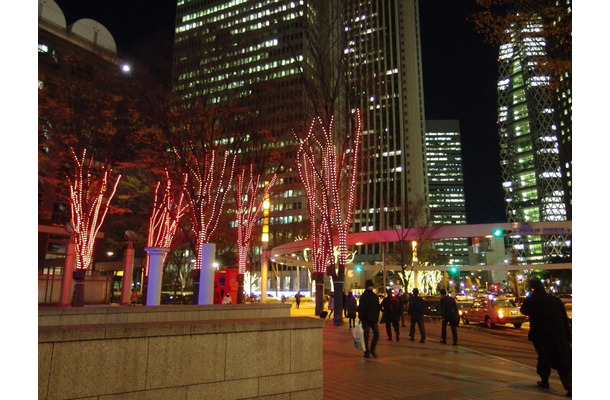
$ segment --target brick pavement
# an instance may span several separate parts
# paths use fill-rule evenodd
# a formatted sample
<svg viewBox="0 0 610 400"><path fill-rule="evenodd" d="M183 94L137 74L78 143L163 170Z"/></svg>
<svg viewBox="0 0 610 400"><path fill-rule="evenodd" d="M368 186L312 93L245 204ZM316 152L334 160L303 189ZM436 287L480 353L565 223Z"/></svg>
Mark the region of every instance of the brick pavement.
<svg viewBox="0 0 610 400"><path fill-rule="evenodd" d="M440 343L440 324L427 322L428 339L425 344L419 343L419 333L414 342L408 341L408 334L402 334L400 342L386 341L383 329L376 352L379 358L364 359L363 353L353 347L350 330L345 326L335 326L328 319L323 332L323 391L325 400L355 398L404 400L411 399L437 399L468 400L485 397L500 400L556 399L567 397L555 370L551 375L549 390L539 389L535 383L538 377L534 367L492 356L461 346L444 345Z"/></svg>

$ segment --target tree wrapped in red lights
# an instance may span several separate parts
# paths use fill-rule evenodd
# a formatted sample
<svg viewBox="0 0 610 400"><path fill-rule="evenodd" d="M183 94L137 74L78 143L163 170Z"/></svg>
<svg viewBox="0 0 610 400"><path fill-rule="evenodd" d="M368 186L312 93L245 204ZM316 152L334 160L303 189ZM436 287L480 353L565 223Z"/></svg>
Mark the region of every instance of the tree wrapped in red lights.
<svg viewBox="0 0 610 400"><path fill-rule="evenodd" d="M247 177L245 167L237 177L236 196L237 236L238 258L238 272L239 270L238 282L241 286L238 290L238 294L237 303L243 303L243 275L246 271L247 260L251 242L253 229L256 224L265 199L269 193L271 188L275 182L278 175L274 174L268 184L264 185L262 191L260 189L261 174L255 175L253 171L253 165L250 164ZM249 182L244 186L246 180Z"/></svg>
<svg viewBox="0 0 610 400"><path fill-rule="evenodd" d="M200 273L203 265L203 257L202 250L203 245L208 243L217 226L229 188L233 179L236 160L235 156L231 156L229 151L224 151L224 157L219 154L221 150L208 147L196 147L193 142L189 142L186 148L179 149L174 146L174 151L183 169L188 176L188 183L185 190L192 230L196 237L196 244L195 251L196 255L195 268L195 274ZM198 301L194 292L194 301ZM212 290L212 288L200 288L207 290Z"/></svg>
<svg viewBox="0 0 610 400"><path fill-rule="evenodd" d="M149 226L147 242L147 247L171 248L172 243L179 223L181 219L188 209L189 205L184 203L188 178L187 174L184 174L182 187L178 195L172 189L172 182L166 169L165 174L166 180L165 187L162 194L160 193L161 181L157 182L155 190L152 213L149 222ZM150 263L150 254L147 252L144 274L144 304L147 304L146 300L148 279ZM164 253L163 258L164 263L168 253Z"/></svg>
<svg viewBox="0 0 610 400"><path fill-rule="evenodd" d="M357 109L355 117L355 128L345 145L341 145L346 135L334 130L334 121L332 117L328 128L324 126L320 118L312 120L307 135L299 141L297 152L297 164L299 176L308 199L308 209L311 221L313 245L314 273L317 284L322 281L325 270L333 277L335 289L335 324L342 324L342 295L347 254L347 234L352 222L358 172L361 137L361 120L360 113ZM323 292L316 290L316 314L320 313ZM333 249L336 245L339 249L337 261L333 257Z"/></svg>
<svg viewBox="0 0 610 400"><path fill-rule="evenodd" d="M112 185L111 181L111 166L106 162L96 168L93 157L87 158L85 149L79 158L71 147L71 153L73 160L73 178L67 177L69 185L69 196L71 211L71 224L75 244L76 266L74 277L77 282L75 287L72 305L82 307L84 299L84 288L82 284L84 277L84 271L89 268L93 259L93 251L96 237L103 223L108 212L110 203L116 191L121 175L118 176Z"/></svg>
<svg viewBox="0 0 610 400"><path fill-rule="evenodd" d="M161 181L157 182L154 196L152 213L149 222L149 227L147 243L147 247L155 247L170 248L180 220L189 208L189 204L183 204L185 197L188 178L186 174L184 176L183 184L178 196L172 191L172 183L168 173L166 170L166 181L165 188L162 195L160 195ZM149 274L146 268L145 275ZM146 267L148 267L148 261Z"/></svg>

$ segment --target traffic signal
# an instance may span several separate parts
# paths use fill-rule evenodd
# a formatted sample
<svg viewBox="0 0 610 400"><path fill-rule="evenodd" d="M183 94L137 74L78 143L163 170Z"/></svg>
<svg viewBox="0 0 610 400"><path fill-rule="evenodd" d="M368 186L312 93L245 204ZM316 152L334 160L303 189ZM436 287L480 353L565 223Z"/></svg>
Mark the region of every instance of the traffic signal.
<svg viewBox="0 0 610 400"><path fill-rule="evenodd" d="M492 231L492 235L495 237L502 237L504 233L503 229L497 228Z"/></svg>
<svg viewBox="0 0 610 400"><path fill-rule="evenodd" d="M454 266L451 266L449 269L450 274L455 275L457 275L459 271L458 267Z"/></svg>

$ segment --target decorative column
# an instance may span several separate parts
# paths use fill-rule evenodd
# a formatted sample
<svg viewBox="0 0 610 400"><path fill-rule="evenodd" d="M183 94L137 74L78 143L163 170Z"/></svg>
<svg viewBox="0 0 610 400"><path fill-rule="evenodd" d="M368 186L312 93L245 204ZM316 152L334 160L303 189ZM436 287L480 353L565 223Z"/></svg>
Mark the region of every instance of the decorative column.
<svg viewBox="0 0 610 400"><path fill-rule="evenodd" d="M70 297L72 282L72 274L74 266L75 258L75 239L73 233L70 237L66 251L66 254L63 272L62 283L62 289L61 293L59 307L66 307L70 305Z"/></svg>
<svg viewBox="0 0 610 400"><path fill-rule="evenodd" d="M164 255L171 249L158 247L146 247L145 250L149 255L149 264L148 283L145 306L158 306L160 302L162 275Z"/></svg>
<svg viewBox="0 0 610 400"><path fill-rule="evenodd" d="M237 300L237 304L245 304L244 289L244 274L237 274L237 277L236 277L238 285Z"/></svg>
<svg viewBox="0 0 610 400"><path fill-rule="evenodd" d="M74 279L75 283L72 299L71 306L74 307L84 307L84 285L85 273L86 269L78 268L72 273L72 278Z"/></svg>
<svg viewBox="0 0 610 400"><path fill-rule="evenodd" d="M130 305L131 301L130 299L132 282L134 259L134 254L135 252L132 241L128 241L128 246L125 253L125 264L123 273L122 286L120 305Z"/></svg>
<svg viewBox="0 0 610 400"><path fill-rule="evenodd" d="M214 287L214 264L216 256L216 249L214 243L202 243L200 250L201 258L201 269L199 272L199 287L197 299L197 304L202 305L213 305Z"/></svg>

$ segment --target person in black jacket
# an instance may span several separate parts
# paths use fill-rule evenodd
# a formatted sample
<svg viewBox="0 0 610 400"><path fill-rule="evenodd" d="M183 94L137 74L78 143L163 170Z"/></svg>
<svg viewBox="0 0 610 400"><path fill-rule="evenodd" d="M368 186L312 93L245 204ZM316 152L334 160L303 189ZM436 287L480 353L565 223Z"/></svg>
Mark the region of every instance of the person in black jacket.
<svg viewBox="0 0 610 400"><path fill-rule="evenodd" d="M415 327L416 323L418 325L421 338L420 343L425 343L426 335L423 317L424 317L425 308L425 304L422 298L418 297L419 291L416 287L412 291L412 295L409 301L408 313L411 317L410 332L410 340L414 342Z"/></svg>
<svg viewBox="0 0 610 400"><path fill-rule="evenodd" d="M542 380L536 384L543 388L549 388L549 379L552 368L556 369L563 385L567 392L567 396L571 397L572 387L572 365L571 332L570 324L564 304L559 298L546 293L544 287L539 279L531 279L529 283L531 295L525 299L521 307L521 313L529 316L530 324L528 339L532 341L538 355L537 372Z"/></svg>
<svg viewBox="0 0 610 400"><path fill-rule="evenodd" d="M363 327L365 344L365 349L364 358L377 357L375 351L379 336L379 329L378 325L379 317L379 301L377 296L373 291L373 283L370 279L365 282L366 289L360 297L358 307L358 315ZM369 329L372 329L373 333L373 338L369 348Z"/></svg>
<svg viewBox="0 0 610 400"><path fill-rule="evenodd" d="M347 310L347 315L349 322L349 328L355 327L356 323L355 321L358 307L357 306L357 301L352 292L350 291L348 294L345 305L345 309Z"/></svg>
<svg viewBox="0 0 610 400"><path fill-rule="evenodd" d="M446 289L441 289L440 292L441 296L440 303L440 313L442 318L441 333L441 343L446 343L447 333L447 326L448 322L450 325L454 347L458 341L457 328L459 321L459 313L457 308L457 304L454 298L447 295Z"/></svg>
<svg viewBox="0 0 610 400"><path fill-rule="evenodd" d="M397 343L399 340L399 323L400 319L399 308L399 303L397 298L393 294L391 289L387 289L387 296L382 300L381 305L381 311L383 312L382 321L383 323L385 321L386 326L387 340L392 341L392 326L394 327L395 335Z"/></svg>

